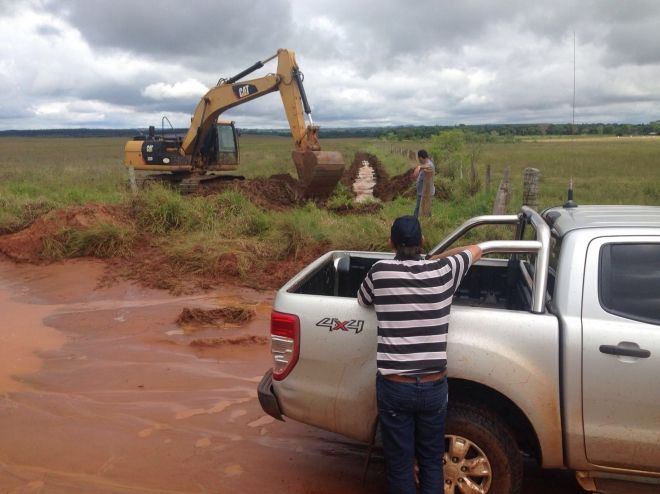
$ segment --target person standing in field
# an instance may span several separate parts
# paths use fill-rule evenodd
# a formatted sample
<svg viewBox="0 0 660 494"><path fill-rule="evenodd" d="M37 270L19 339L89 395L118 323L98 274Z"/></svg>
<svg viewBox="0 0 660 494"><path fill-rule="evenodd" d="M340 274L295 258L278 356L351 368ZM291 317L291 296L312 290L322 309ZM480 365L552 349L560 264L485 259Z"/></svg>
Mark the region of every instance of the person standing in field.
<svg viewBox="0 0 660 494"><path fill-rule="evenodd" d="M420 494L442 494L444 486L443 470L444 436L448 397L446 348L449 316L453 295L472 264L481 258L481 249L477 245L455 248L425 261L420 254L423 238L419 221L414 215L396 218L391 228L390 245L397 255L391 260L383 260L374 264L358 290L357 301L362 307L374 306L377 318L377 402L387 473L389 494L413 494L417 493L414 472L415 458L419 464Z"/></svg>
<svg viewBox="0 0 660 494"><path fill-rule="evenodd" d="M435 192L434 182L435 168L433 161L429 157L428 151L420 149L417 153L418 164L414 170L413 175L416 179L416 204L413 216L419 217L420 207L422 203L422 198L424 193L426 182L430 180L430 193L428 209L428 216L430 216L430 202Z"/></svg>

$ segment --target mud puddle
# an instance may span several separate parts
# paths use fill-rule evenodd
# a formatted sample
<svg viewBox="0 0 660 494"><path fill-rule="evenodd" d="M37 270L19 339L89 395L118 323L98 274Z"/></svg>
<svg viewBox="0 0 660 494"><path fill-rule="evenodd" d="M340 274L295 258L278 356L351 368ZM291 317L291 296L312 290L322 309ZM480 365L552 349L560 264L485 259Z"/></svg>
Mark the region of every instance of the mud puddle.
<svg viewBox="0 0 660 494"><path fill-rule="evenodd" d="M0 262L0 307L4 316L0 331L4 342L10 334L21 344L7 354L16 356L19 366L10 365L11 359L0 359L0 493L190 493L194 492L241 493L367 493L383 491L376 469L372 487L361 487L362 445L345 445L337 436L294 422L281 423L264 414L257 401L256 386L271 363L268 342L268 323L273 294L228 286L201 296L176 297L122 282L107 288L97 288L97 279L104 273L100 263L81 261L73 263L36 267ZM184 325L200 325L192 332L183 331L177 320L187 307L196 313L217 315L219 308L246 307L250 315L215 326L206 320L186 320Z"/></svg>
<svg viewBox="0 0 660 494"><path fill-rule="evenodd" d="M270 307L274 293L227 286L204 295L179 297L121 282L105 289L97 286L104 269L101 262L79 261L47 266L16 265L0 261L0 337L12 332L22 343L11 355L19 356L20 367L11 368L3 356L0 366L0 493L115 493L261 493L374 494L386 491L382 456L376 452L363 487L362 478L366 447L337 436L293 421L279 422L264 414L257 401L256 386L271 363L267 342ZM185 324L200 324L194 331L184 331L176 321L186 308L194 308L197 314L217 315L218 308L239 306L248 308L252 317L227 325L214 326L206 320L185 320ZM534 471L523 493L578 493L569 474L549 476Z"/></svg>

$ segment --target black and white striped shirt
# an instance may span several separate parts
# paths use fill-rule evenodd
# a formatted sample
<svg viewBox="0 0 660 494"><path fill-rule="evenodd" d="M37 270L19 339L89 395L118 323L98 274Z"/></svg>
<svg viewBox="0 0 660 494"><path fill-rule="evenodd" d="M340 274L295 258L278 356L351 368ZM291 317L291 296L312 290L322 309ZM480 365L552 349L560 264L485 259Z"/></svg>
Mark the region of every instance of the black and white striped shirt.
<svg viewBox="0 0 660 494"><path fill-rule="evenodd" d="M469 249L452 256L435 260L383 260L374 264L361 285L357 297L358 303L365 307L371 305L375 307L378 323L377 368L382 375L395 374L417 375L445 371L447 362L446 347L449 315L453 295L472 263L472 257Z"/></svg>

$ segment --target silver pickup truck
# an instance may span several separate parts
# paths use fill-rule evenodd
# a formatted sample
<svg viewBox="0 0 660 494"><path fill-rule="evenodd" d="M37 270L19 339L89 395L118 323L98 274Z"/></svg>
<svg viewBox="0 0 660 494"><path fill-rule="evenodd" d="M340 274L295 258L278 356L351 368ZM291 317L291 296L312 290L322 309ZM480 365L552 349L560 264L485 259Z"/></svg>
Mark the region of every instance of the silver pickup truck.
<svg viewBox="0 0 660 494"><path fill-rule="evenodd" d="M523 456L535 458L543 468L572 469L583 489L605 493L660 493L660 207L614 206L581 206L548 209L541 214L525 206L518 215L482 216L468 220L428 254L442 252L475 226L511 224L515 227L514 239L490 241L480 244L486 256L472 268L454 297L448 340L448 361L450 404L446 434L445 493L516 493L521 489ZM374 252L331 251L313 262L277 291L271 322L273 369L268 371L257 389L263 410L279 419L286 417L369 443L374 440L377 421L375 394L377 321L374 310L360 307L356 301L356 291L372 264L393 254Z"/></svg>

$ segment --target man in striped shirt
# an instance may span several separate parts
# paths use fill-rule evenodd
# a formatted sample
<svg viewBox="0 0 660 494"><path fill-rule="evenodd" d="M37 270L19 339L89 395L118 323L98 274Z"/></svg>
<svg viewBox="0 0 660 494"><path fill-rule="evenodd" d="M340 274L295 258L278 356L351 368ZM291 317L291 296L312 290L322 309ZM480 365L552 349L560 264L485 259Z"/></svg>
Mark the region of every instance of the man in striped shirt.
<svg viewBox="0 0 660 494"><path fill-rule="evenodd" d="M371 269L359 289L357 297L359 305L375 307L378 323L377 374L377 398L390 494L416 494L416 488L413 470L415 457L420 468L420 493L425 494L438 494L443 492L444 429L447 409L446 348L449 315L453 295L471 265L481 257L481 249L475 245L453 249L428 260L422 259L421 250L423 239L419 221L413 215L396 218L391 228L390 245L396 252L395 259L379 261Z"/></svg>

